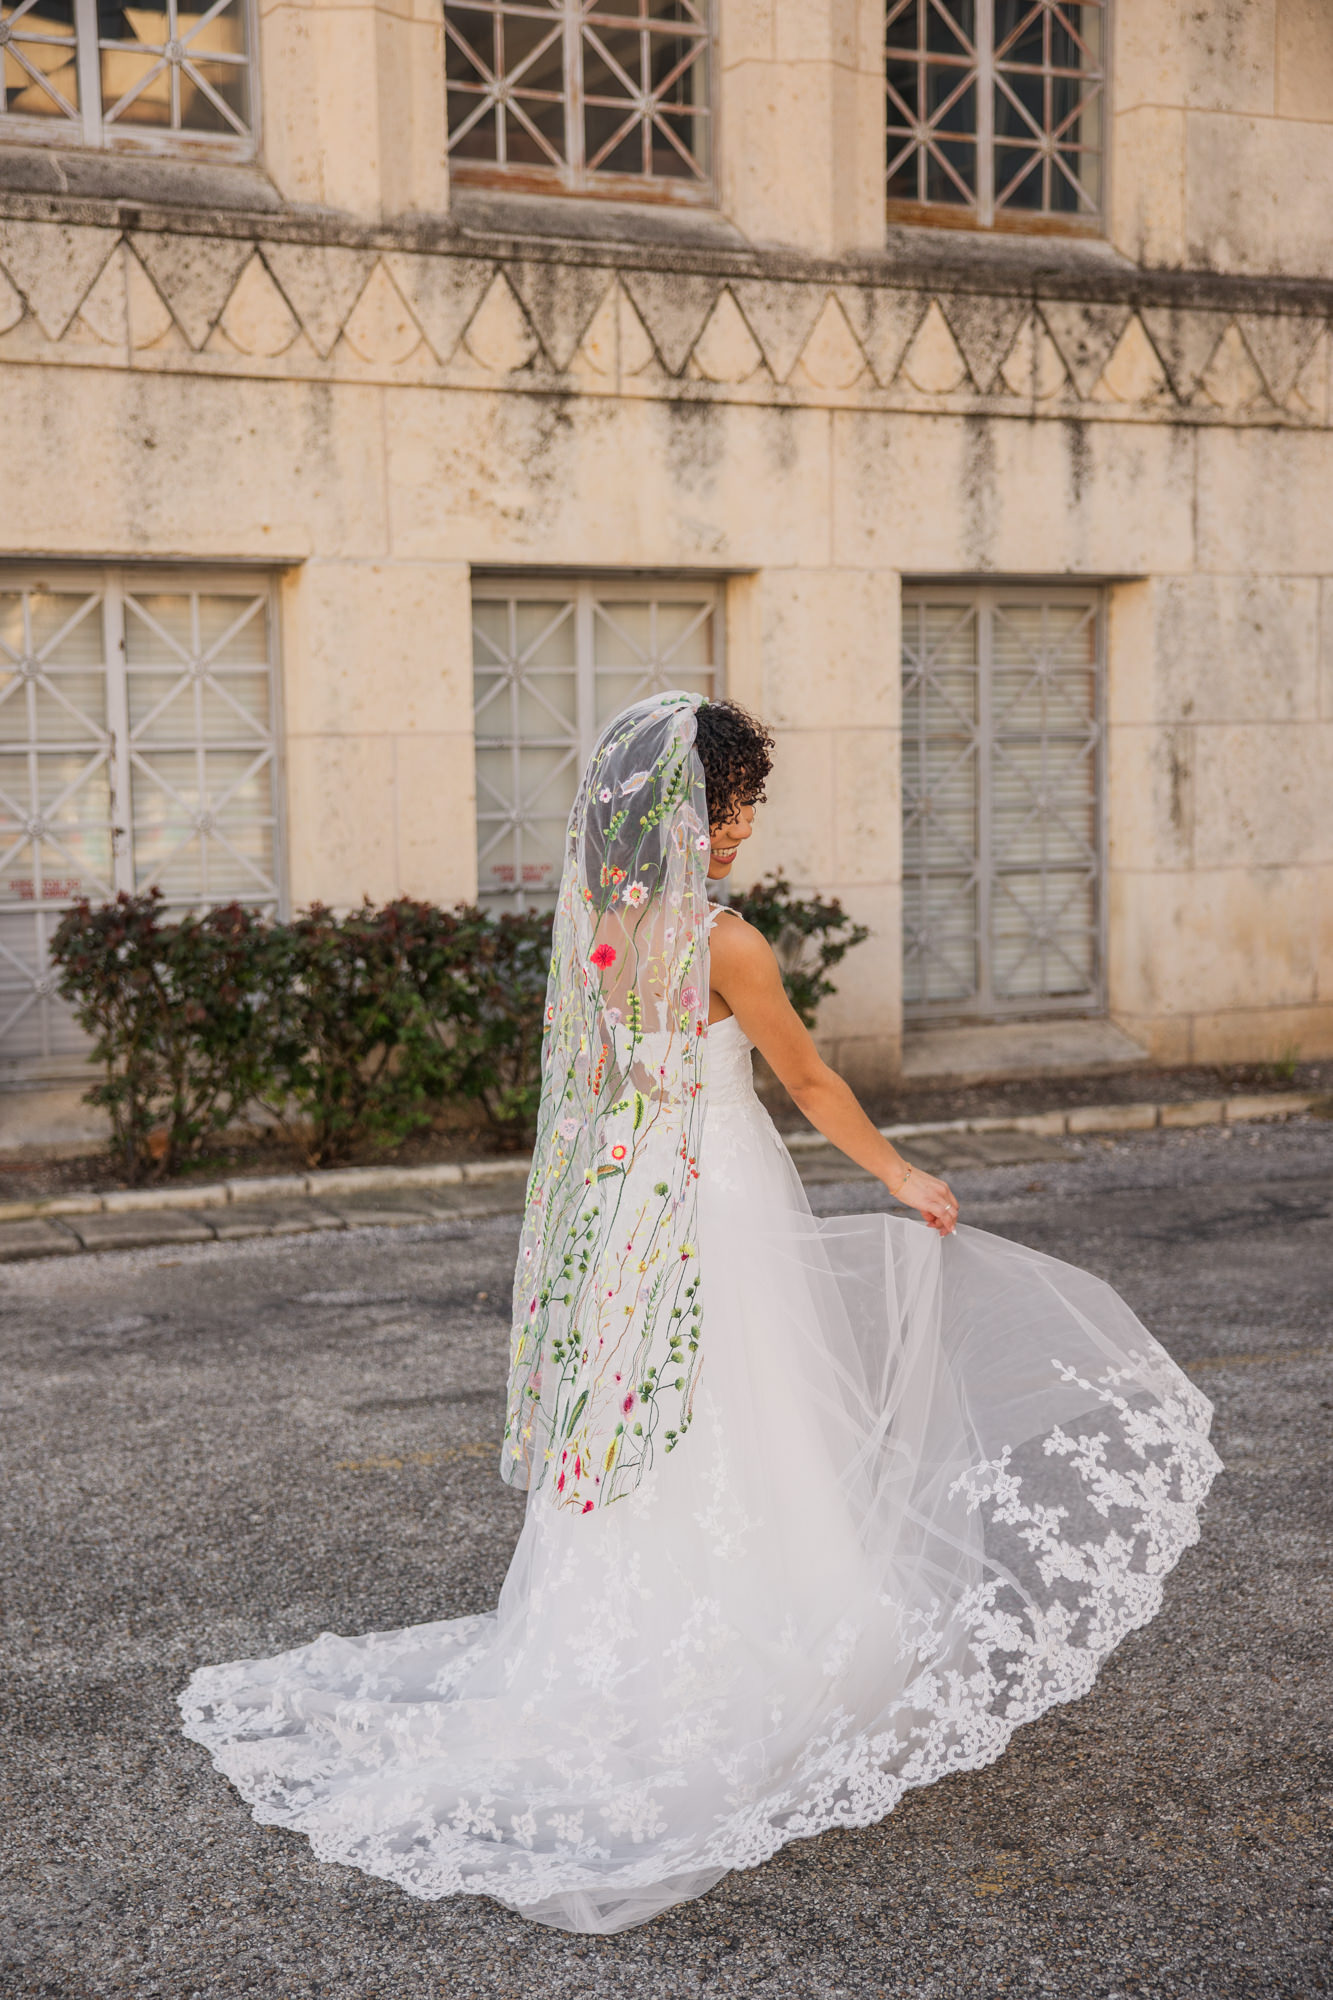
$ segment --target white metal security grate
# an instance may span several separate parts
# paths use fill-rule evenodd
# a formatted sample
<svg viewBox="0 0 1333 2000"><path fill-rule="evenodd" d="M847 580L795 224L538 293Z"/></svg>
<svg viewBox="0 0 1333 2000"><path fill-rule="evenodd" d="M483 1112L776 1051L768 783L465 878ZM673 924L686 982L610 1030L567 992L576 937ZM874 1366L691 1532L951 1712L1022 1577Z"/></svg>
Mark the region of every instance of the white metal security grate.
<svg viewBox="0 0 1333 2000"><path fill-rule="evenodd" d="M106 4L106 0L0 0L0 135L36 143L157 149L178 141L221 157L249 157L254 141L253 0L200 0L142 0L136 5Z"/></svg>
<svg viewBox="0 0 1333 2000"><path fill-rule="evenodd" d="M692 583L625 584L607 580L564 582L479 579L474 586L473 617L479 895L485 906L518 908L548 905L559 884L566 824L580 773L603 726L632 701L672 687L713 695L721 688L721 617L717 587Z"/></svg>
<svg viewBox="0 0 1333 2000"><path fill-rule="evenodd" d="M277 908L280 876L274 623L268 579L0 570L0 1064L23 1063L76 1052L81 1039L54 990L46 948L63 912L82 896L94 901L156 885L176 908L238 900L263 909Z"/></svg>
<svg viewBox="0 0 1333 2000"><path fill-rule="evenodd" d="M889 211L911 221L913 208L940 211L931 220L968 219L983 226L1030 227L1035 219L1094 222L1101 212L1107 0L886 0L886 77Z"/></svg>
<svg viewBox="0 0 1333 2000"><path fill-rule="evenodd" d="M1101 877L1101 615L1096 593L995 587L983 589L922 588L905 592L903 618L904 1001L909 1016L969 1016L1096 1011L1103 1003Z"/></svg>

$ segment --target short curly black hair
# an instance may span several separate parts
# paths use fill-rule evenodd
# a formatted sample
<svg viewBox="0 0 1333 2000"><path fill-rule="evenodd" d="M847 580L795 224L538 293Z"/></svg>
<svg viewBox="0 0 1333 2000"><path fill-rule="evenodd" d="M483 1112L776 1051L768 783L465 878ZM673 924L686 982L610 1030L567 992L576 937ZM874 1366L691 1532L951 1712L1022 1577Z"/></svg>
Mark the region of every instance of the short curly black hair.
<svg viewBox="0 0 1333 2000"><path fill-rule="evenodd" d="M765 726L734 701L722 699L702 702L696 712L696 747L703 767L710 823L714 827L728 825L742 807L761 803L765 795L765 782L772 768L772 751L775 739Z"/></svg>

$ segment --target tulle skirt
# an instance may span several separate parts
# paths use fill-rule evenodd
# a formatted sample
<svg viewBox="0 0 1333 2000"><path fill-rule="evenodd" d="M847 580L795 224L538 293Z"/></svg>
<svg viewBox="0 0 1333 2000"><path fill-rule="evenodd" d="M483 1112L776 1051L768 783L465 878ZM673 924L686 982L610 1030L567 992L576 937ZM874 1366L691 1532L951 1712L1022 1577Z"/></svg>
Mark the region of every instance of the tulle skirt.
<svg viewBox="0 0 1333 2000"><path fill-rule="evenodd" d="M626 1500L578 1517L534 1491L496 1612L348 1639L327 1633L284 1655L200 1669L181 1698L186 1727L263 1821L304 1833L317 1855L393 1881L418 1898L483 1893L546 1925L596 1934L636 1925L799 1838L879 1820L909 1788L996 1759L1016 1727L1085 1692L1111 1648L1159 1609L1166 1574L1198 1535L1198 1512L1219 1462L1207 1439L1211 1408L1108 1285L1073 1267L967 1227L943 1243L919 1223L878 1214L816 1220L784 1148L754 1099L710 1108L700 1216L706 1355L689 1435Z"/></svg>

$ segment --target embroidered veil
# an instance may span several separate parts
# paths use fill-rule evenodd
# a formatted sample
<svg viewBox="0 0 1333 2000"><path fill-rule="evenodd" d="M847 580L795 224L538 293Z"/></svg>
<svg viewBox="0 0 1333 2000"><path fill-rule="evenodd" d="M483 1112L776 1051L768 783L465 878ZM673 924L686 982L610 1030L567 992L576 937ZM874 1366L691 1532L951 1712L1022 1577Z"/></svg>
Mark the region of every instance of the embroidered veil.
<svg viewBox="0 0 1333 2000"><path fill-rule="evenodd" d="M697 694L666 693L632 705L609 725L593 752L571 812L555 924L545 1017L540 1110L515 1283L508 1410L500 1471L508 1482L537 1488L549 1478L560 1503L585 1514L633 1491L659 1455L677 1447L688 1430L702 1334L695 1189L704 1104L708 978L707 868L709 842L703 772L695 747Z"/></svg>

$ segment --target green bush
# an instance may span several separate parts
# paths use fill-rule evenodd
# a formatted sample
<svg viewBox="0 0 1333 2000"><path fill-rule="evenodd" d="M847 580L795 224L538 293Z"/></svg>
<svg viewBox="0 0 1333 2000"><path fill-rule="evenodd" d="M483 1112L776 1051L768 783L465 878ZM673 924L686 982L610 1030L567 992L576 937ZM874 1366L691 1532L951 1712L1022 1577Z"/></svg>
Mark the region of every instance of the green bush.
<svg viewBox="0 0 1333 2000"><path fill-rule="evenodd" d="M777 955L788 997L806 1027L813 1028L820 1002L837 990L826 974L845 957L848 951L868 939L869 929L848 917L839 900L796 896L786 878L775 870L753 887L732 896L729 904L770 941Z"/></svg>
<svg viewBox="0 0 1333 2000"><path fill-rule="evenodd" d="M250 1106L264 1106L313 1166L330 1164L361 1143L388 1148L432 1124L447 1101L471 1101L502 1131L521 1133L534 1121L540 1085L541 1026L552 922L547 914L490 916L468 905L449 911L403 899L378 910L367 904L343 916L317 904L288 923L270 922L237 905L167 919L158 891L101 906L77 905L63 920L51 944L63 992L91 1043L102 1077L85 1096L109 1113L116 1164L130 1183L171 1173Z"/></svg>
<svg viewBox="0 0 1333 2000"><path fill-rule="evenodd" d="M552 922L549 913L491 915L467 904L450 911L408 899L338 914L318 903L288 922L272 922L237 904L168 918L157 890L95 908L83 902L65 916L51 945L62 992L91 1041L102 1078L85 1095L110 1115L116 1162L129 1183L172 1173L249 1107L264 1107L313 1166L336 1162L361 1144L389 1148L433 1124L448 1103L474 1104L497 1131L522 1139L535 1125ZM821 999L835 990L826 973L868 934L833 901L796 897L776 875L734 899L733 906L775 943L792 1003L809 1026Z"/></svg>
<svg viewBox="0 0 1333 2000"><path fill-rule="evenodd" d="M339 1158L360 1141L387 1148L430 1126L447 1100L474 1101L498 1128L524 1128L534 1120L540 1085L541 1015L550 956L551 918L543 915L489 915L469 905L450 911L404 899L377 911L367 904L341 918L321 905L270 931L272 1029L264 1101L317 1165Z"/></svg>
<svg viewBox="0 0 1333 2000"><path fill-rule="evenodd" d="M141 1178L150 1161L149 1133L162 1132L166 1142L157 1159L160 1172L171 1172L208 1134L232 1122L261 1086L264 1068L267 925L253 912L234 903L177 921L164 921L158 891L92 908L86 901L67 913L53 938L52 955L60 971L60 990L93 1043L92 1059L102 1067L103 1079L85 1094L88 1101L108 1111L117 1165L131 1183Z"/></svg>

